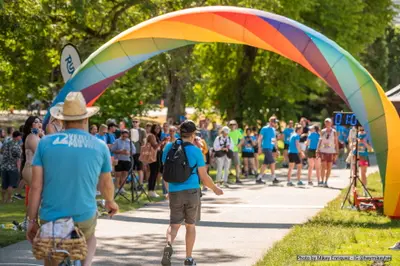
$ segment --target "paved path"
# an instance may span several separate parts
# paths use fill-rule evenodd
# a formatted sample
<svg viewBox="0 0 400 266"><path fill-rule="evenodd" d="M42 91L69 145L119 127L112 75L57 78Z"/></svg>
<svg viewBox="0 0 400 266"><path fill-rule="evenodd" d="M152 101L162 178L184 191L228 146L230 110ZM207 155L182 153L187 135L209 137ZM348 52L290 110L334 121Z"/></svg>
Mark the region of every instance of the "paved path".
<svg viewBox="0 0 400 266"><path fill-rule="evenodd" d="M309 187L305 188L281 187L262 185L255 185L253 180L245 182L243 186L232 185L222 197L215 197L210 191L202 198L202 220L197 228L197 239L195 247L194 256L199 265L234 265L249 266L253 264L277 241L283 238L292 227L305 222L339 194L341 189L347 186L349 182L349 170L334 170L330 183L331 188ZM169 212L167 202L148 205L136 211L121 214L111 219L100 219L97 226L98 246L94 265L159 265L160 258L165 241L165 232L167 228ZM0 250L0 265L29 265L15 263L31 263L30 265L42 265L32 259L29 244L25 241ZM181 229L174 246L175 252L173 259L173 265L182 265L184 258L184 228ZM377 167L371 167L369 172L377 171ZM282 176L287 172L283 169Z"/></svg>

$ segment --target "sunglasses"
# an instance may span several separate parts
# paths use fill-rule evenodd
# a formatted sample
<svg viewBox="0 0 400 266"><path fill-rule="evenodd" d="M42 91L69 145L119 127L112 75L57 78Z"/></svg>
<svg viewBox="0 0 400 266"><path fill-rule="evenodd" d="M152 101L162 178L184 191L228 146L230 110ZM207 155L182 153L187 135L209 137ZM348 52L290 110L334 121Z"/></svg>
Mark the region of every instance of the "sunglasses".
<svg viewBox="0 0 400 266"><path fill-rule="evenodd" d="M132 123L139 123L139 121L132 121Z"/></svg>
<svg viewBox="0 0 400 266"><path fill-rule="evenodd" d="M42 122L39 120L35 120L33 123L37 124Z"/></svg>
<svg viewBox="0 0 400 266"><path fill-rule="evenodd" d="M329 139L330 135L330 133L329 133L326 135L326 139Z"/></svg>

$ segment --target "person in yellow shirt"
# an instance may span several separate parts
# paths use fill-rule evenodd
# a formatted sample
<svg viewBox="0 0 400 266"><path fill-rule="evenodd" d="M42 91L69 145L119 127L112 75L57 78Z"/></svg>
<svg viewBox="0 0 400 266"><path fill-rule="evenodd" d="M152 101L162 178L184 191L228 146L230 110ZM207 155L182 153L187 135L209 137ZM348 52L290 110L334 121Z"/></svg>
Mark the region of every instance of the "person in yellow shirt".
<svg viewBox="0 0 400 266"><path fill-rule="evenodd" d="M199 136L196 136L194 142L195 146L197 146L201 151L203 155L204 159L206 163L205 167L207 172L208 172L210 161L209 152L208 147L206 141ZM207 188L206 188L203 183L203 191L207 191Z"/></svg>

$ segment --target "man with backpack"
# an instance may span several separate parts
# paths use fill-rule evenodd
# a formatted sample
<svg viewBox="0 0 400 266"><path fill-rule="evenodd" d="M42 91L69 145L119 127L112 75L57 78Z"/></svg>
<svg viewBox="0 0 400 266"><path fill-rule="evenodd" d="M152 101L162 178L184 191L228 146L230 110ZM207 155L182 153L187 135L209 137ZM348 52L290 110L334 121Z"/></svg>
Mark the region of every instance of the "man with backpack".
<svg viewBox="0 0 400 266"><path fill-rule="evenodd" d="M201 203L200 200L201 193L200 188L200 179L204 185L213 190L216 195L222 195L223 191L215 185L211 178L207 173L203 156L201 150L192 144L195 138L196 126L193 121L184 121L180 127L181 138L172 143L168 143L165 148L163 153L162 160L164 164L164 170L163 177L166 182L168 182L169 190L170 220L170 225L167 231L167 244L164 250L161 265L171 265L171 257L173 253L172 245L175 238L182 223L185 222L186 230L186 259L183 265L197 265L192 257L192 252L195 241L196 234L195 223L200 220Z"/></svg>

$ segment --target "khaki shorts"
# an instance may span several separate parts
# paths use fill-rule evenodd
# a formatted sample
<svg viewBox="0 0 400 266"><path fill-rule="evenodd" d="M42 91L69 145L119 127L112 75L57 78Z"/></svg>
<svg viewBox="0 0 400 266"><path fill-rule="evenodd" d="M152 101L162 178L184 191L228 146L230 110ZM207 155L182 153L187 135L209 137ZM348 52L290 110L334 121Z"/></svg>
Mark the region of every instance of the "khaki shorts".
<svg viewBox="0 0 400 266"><path fill-rule="evenodd" d="M97 215L94 216L94 217L85 221L81 222L74 222L75 226L79 228L83 233L85 237L86 241L87 240L94 235L97 223ZM42 220L40 220L40 224L42 225L48 223L48 221Z"/></svg>
<svg viewBox="0 0 400 266"><path fill-rule="evenodd" d="M194 224L200 220L201 208L201 203L200 196L201 198L201 193L200 189L191 189L182 191L174 192L169 192L170 217L170 224L182 224L184 220L186 224Z"/></svg>
<svg viewBox="0 0 400 266"><path fill-rule="evenodd" d="M233 152L233 156L232 161L234 166L239 165L240 165L240 161L239 154L238 152Z"/></svg>

